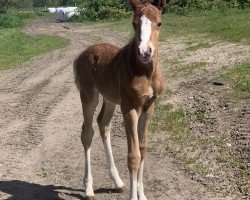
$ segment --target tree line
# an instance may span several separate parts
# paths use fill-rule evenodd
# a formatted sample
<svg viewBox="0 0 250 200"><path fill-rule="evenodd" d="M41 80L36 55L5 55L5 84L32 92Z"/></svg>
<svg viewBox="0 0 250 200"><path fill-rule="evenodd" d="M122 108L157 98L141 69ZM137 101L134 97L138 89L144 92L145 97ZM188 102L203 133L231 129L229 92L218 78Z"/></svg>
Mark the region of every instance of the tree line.
<svg viewBox="0 0 250 200"><path fill-rule="evenodd" d="M118 5L127 6L128 4L128 0L104 0L106 1L101 0L97 1L85 0L1 0L0 3L0 12L5 12L8 7L21 8L39 7L50 6L66 6L68 5L87 6L91 4L92 8L93 6L93 1L97 6L100 4L107 4L104 6L113 5ZM167 0L167 10L172 11L184 9L197 9L208 10L216 8L228 7L235 8L245 8L250 6L250 0ZM114 6L111 7L114 8Z"/></svg>

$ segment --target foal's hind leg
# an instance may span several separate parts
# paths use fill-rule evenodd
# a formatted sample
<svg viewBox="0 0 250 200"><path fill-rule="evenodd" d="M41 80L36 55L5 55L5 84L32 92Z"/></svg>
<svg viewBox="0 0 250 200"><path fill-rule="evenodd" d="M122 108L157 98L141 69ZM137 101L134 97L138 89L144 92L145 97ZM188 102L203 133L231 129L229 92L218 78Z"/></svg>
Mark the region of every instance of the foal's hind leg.
<svg viewBox="0 0 250 200"><path fill-rule="evenodd" d="M107 159L109 170L110 176L113 180L116 188L121 189L125 186L122 180L120 179L119 174L115 165L111 147L110 135L111 123L111 119L114 114L114 113L116 106L116 105L104 99L103 101L103 105L100 113L97 119L99 127L100 132L104 146L105 152Z"/></svg>
<svg viewBox="0 0 250 200"><path fill-rule="evenodd" d="M90 153L91 145L94 134L94 130L92 126L94 112L98 103L98 95L99 97L97 90L93 89L92 91L87 94L83 91L80 91L80 93L82 104L84 122L82 126L81 140L84 147L85 157L85 173L84 177L85 193L86 199L94 199L93 182L93 180L91 172Z"/></svg>

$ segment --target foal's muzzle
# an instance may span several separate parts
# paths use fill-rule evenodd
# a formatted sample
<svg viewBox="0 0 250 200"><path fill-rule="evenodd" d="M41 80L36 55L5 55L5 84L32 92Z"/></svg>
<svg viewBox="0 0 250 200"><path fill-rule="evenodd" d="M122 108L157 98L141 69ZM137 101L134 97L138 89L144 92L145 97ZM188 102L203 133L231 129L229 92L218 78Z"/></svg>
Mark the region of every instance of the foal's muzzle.
<svg viewBox="0 0 250 200"><path fill-rule="evenodd" d="M149 47L145 49L146 48L142 49L139 47L138 50L138 56L141 61L146 64L150 62L152 58L152 48Z"/></svg>

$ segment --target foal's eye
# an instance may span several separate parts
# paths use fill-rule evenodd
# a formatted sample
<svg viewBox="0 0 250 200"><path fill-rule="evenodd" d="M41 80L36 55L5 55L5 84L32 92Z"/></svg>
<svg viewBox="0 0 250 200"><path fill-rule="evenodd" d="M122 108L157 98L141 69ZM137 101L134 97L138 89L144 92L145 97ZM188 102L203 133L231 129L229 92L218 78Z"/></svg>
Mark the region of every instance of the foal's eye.
<svg viewBox="0 0 250 200"><path fill-rule="evenodd" d="M160 28L162 24L161 22L157 24L157 27Z"/></svg>

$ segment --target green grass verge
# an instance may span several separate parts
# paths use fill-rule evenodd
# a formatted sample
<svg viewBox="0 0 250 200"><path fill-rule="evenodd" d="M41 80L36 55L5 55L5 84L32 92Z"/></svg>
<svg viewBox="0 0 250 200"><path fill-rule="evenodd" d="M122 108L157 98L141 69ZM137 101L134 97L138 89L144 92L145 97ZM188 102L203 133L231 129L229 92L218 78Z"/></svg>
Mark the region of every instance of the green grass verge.
<svg viewBox="0 0 250 200"><path fill-rule="evenodd" d="M20 29L4 29L0 31L0 70L4 70L30 60L32 57L43 54L43 53L60 48L64 47L69 44L69 40L65 39L66 38L52 36L42 35L29 36L21 33Z"/></svg>
<svg viewBox="0 0 250 200"><path fill-rule="evenodd" d="M237 9L228 9L221 11L217 10L213 11L198 11L187 14L189 15L184 16L173 14L169 14L164 16L164 21L165 25L163 29L164 29L162 37L166 37L169 35L179 36L183 36L192 34L196 34L198 33L207 35L210 37L214 37L221 40L238 43L246 44L250 44L250 20L249 22L250 14L250 9L241 10Z"/></svg>
<svg viewBox="0 0 250 200"><path fill-rule="evenodd" d="M231 98L232 97L238 99L249 99L250 97L250 62L246 62L229 70L228 72L222 75L221 80L227 84L229 84L233 86L233 91L229 94Z"/></svg>
<svg viewBox="0 0 250 200"><path fill-rule="evenodd" d="M166 38L170 36L179 37L195 36L199 36L204 34L204 38L207 37L218 40L244 44L250 44L250 19L250 9L228 9L221 11L222 10L202 11L194 11L185 15L179 15L171 13L165 14L163 16L163 25L161 31L161 41L165 41ZM112 23L106 26L109 29L113 31L123 32L127 36L133 35L133 31L131 23L133 18L129 18L131 19L122 20ZM210 47L205 44L201 44L188 50L194 50L205 47Z"/></svg>
<svg viewBox="0 0 250 200"><path fill-rule="evenodd" d="M28 61L35 56L40 55L49 51L64 47L69 44L69 40L61 37L44 35L37 35L33 36L27 35L21 32L21 28L25 25L27 21L31 19L38 18L39 16L38 14L32 11L11 11L11 14L0 14L0 70L3 70L11 68Z"/></svg>

